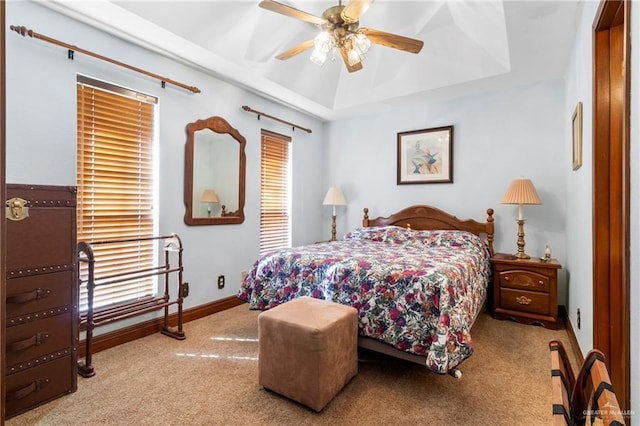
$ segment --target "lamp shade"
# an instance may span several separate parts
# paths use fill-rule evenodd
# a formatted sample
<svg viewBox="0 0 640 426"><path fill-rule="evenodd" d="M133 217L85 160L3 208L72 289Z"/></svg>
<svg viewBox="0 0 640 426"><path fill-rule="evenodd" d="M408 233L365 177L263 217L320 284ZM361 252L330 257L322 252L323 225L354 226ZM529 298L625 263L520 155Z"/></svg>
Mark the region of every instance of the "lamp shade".
<svg viewBox="0 0 640 426"><path fill-rule="evenodd" d="M323 201L323 205L345 205L346 201L344 196L340 188L334 186L329 188Z"/></svg>
<svg viewBox="0 0 640 426"><path fill-rule="evenodd" d="M219 202L219 200L215 190L211 189L205 189L200 199L200 202L217 203Z"/></svg>
<svg viewBox="0 0 640 426"><path fill-rule="evenodd" d="M504 204L541 204L541 201L531 180L523 177L519 177L512 182L504 196L501 202Z"/></svg>

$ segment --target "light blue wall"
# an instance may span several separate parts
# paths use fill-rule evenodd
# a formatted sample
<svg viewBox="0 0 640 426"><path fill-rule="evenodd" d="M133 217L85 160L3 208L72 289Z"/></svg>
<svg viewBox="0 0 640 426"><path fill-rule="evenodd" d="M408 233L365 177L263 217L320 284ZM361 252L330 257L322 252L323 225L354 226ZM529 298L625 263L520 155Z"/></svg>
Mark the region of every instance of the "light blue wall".
<svg viewBox="0 0 640 426"><path fill-rule="evenodd" d="M570 270L569 289L569 302L567 306L567 312L581 347L584 354L593 347L593 327L592 272L593 268L592 255L592 172L593 165L592 148L592 125L593 121L592 114L593 105L592 98L592 25L598 5L598 2L585 2L572 57L567 71L566 86L566 97L563 114L569 121L578 102L583 102L583 166L574 172L570 167L565 169L564 177L567 187L567 213L568 217L566 239L569 249L567 255L567 266ZM567 142L565 149L566 154L570 159L572 154L571 147L572 129L568 125L564 138ZM581 311L581 328L577 326L577 308Z"/></svg>
<svg viewBox="0 0 640 426"><path fill-rule="evenodd" d="M326 126L328 157L325 185L334 184L341 186L349 204L338 212L338 231L340 235L361 224L363 207L368 207L370 217L385 216L411 204L428 204L437 206L462 218L485 220L487 207L495 209L496 231L495 247L497 251L515 253L517 236L516 222L517 206L501 204L501 200L513 178L524 176L532 179L543 204L524 207L526 252L532 256L541 256L546 243L551 247L553 256L563 263L567 252L565 235L566 209L566 191L564 181L564 170L571 165L564 148L566 124L564 109L564 82L553 81L446 101L421 103L375 115L330 123ZM396 185L397 159L397 132L454 125L453 150L453 183ZM560 303L565 303L564 269L561 274Z"/></svg>
<svg viewBox="0 0 640 426"><path fill-rule="evenodd" d="M190 295L185 301L185 309L233 295L238 291L242 271L249 269L259 254L260 132L262 128L292 137L294 163L293 202L293 239L296 245L321 240L322 201L325 189L322 181L324 148L323 126L321 122L195 70L74 21L34 2L7 2L7 23L23 25L39 33L200 88L203 93L195 94L168 84L163 90L158 81L79 53L72 60L67 59L67 49L11 32L6 35L7 79L7 145L6 178L9 183L76 185L76 73L81 73L159 97L159 141L160 147L159 234L177 233L184 243L184 280L190 282ZM185 124L213 115L222 116L245 137L247 159L245 221L242 225L203 226L188 227L183 223L184 209L183 201ZM243 111L242 104L286 119L313 130L311 135ZM223 290L217 290L217 275L226 275L227 283Z"/></svg>

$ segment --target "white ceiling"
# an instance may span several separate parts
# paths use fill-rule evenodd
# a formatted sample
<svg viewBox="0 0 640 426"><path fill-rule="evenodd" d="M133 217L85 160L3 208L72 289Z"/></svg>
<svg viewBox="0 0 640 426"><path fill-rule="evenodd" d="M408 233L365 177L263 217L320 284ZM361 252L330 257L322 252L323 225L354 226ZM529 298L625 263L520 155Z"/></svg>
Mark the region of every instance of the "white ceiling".
<svg viewBox="0 0 640 426"><path fill-rule="evenodd" d="M349 74L339 56L320 67L309 60L310 50L285 61L277 60L273 56L314 37L318 30L314 25L260 8L257 0L217 1L119 1L97 0L85 1L53 0L44 5L131 41L193 65L215 76L325 120L341 119L358 114L369 113L418 100L466 95L509 85L523 84L563 77L572 47L581 8L581 0L532 1L510 0L503 1L459 0L429 1L377 0L360 19L359 25L422 40L425 45L419 55L373 44L363 61L363 69ZM327 8L336 5L338 1L281 0L281 2L318 16Z"/></svg>

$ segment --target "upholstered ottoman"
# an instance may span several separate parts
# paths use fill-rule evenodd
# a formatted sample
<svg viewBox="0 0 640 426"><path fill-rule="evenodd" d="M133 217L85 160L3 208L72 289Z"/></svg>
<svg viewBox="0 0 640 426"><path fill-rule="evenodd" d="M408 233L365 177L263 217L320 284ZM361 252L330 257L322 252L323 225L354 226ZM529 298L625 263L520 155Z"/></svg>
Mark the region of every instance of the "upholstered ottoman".
<svg viewBox="0 0 640 426"><path fill-rule="evenodd" d="M319 412L324 408L357 373L357 309L331 302L308 297L300 297L258 314L259 346L259 384L265 388L290 398Z"/></svg>

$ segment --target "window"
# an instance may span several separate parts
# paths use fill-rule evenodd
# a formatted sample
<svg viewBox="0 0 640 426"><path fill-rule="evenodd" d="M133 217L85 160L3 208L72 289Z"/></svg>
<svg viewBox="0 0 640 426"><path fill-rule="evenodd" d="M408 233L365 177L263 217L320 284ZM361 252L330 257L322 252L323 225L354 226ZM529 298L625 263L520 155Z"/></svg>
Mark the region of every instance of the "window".
<svg viewBox="0 0 640 426"><path fill-rule="evenodd" d="M260 254L286 247L291 246L290 223L290 138L282 135L262 130L261 145L261 184L260 207Z"/></svg>
<svg viewBox="0 0 640 426"><path fill-rule="evenodd" d="M155 232L154 208L154 130L157 98L155 98L78 75L77 90L77 176L78 195L77 200L77 241L93 242L98 241L128 240L153 236ZM153 277L100 286L100 278L154 266L154 241L138 241L94 246L96 288L94 296L94 308L138 299L155 295L155 282ZM86 285L80 288L80 311L87 310ZM81 276L86 278L86 271L81 271Z"/></svg>

